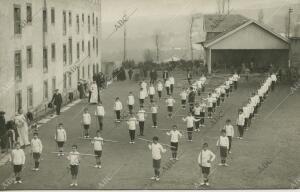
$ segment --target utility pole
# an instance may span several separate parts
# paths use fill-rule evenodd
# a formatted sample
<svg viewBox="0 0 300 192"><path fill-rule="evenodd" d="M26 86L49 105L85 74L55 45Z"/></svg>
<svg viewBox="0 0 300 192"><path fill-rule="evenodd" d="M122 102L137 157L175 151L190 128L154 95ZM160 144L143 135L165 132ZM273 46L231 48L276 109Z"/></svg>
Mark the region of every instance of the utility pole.
<svg viewBox="0 0 300 192"><path fill-rule="evenodd" d="M227 13L229 16L230 12L230 0L228 0L227 4L228 2L227 7L228 11L227 9L228 12Z"/></svg>
<svg viewBox="0 0 300 192"><path fill-rule="evenodd" d="M193 26L194 21L194 17L192 14L190 29L190 46L191 56L192 68L194 64L193 46L192 38Z"/></svg>
<svg viewBox="0 0 300 192"><path fill-rule="evenodd" d="M124 51L123 55L124 53L123 58L123 62L125 62L127 58L127 54L126 45L127 42L126 41L127 35L126 22L124 24ZM126 15L126 13L125 11L124 17L128 17Z"/></svg>
<svg viewBox="0 0 300 192"><path fill-rule="evenodd" d="M293 11L293 9L291 8L289 8L288 13L288 32L287 36L289 39L290 35L290 31L291 19L291 14Z"/></svg>

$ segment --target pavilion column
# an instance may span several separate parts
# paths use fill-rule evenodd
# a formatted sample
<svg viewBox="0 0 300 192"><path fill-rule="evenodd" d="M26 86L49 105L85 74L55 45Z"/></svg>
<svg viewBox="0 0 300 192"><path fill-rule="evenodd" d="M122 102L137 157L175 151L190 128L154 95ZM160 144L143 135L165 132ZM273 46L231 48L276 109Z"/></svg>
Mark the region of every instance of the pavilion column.
<svg viewBox="0 0 300 192"><path fill-rule="evenodd" d="M206 62L208 70L208 73L211 74L211 50L209 47L206 51Z"/></svg>

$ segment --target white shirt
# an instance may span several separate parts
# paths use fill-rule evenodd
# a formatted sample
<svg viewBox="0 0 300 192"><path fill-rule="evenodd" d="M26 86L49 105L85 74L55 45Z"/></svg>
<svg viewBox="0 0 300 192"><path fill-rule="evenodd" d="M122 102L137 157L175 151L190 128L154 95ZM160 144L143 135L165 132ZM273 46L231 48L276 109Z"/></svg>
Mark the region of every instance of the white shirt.
<svg viewBox="0 0 300 192"><path fill-rule="evenodd" d="M272 74L271 77L272 81L275 81L276 83L277 79L277 78L275 74Z"/></svg>
<svg viewBox="0 0 300 192"><path fill-rule="evenodd" d="M205 76L201 76L200 78L200 82L201 80L204 84L206 82L207 78Z"/></svg>
<svg viewBox="0 0 300 192"><path fill-rule="evenodd" d="M200 154L199 152L198 160L198 164L204 167L211 167L211 163L207 161L210 161L208 160L214 161L216 156L215 155L214 153L207 149L208 150L201 150Z"/></svg>
<svg viewBox="0 0 300 192"><path fill-rule="evenodd" d="M129 95L128 97L127 104L130 105L134 105L135 101L135 100L133 95Z"/></svg>
<svg viewBox="0 0 300 192"><path fill-rule="evenodd" d="M150 86L149 89L149 95L155 95L155 88L152 86Z"/></svg>
<svg viewBox="0 0 300 192"><path fill-rule="evenodd" d="M146 97L146 92L143 90L142 89L139 93L139 99L145 99Z"/></svg>
<svg viewBox="0 0 300 192"><path fill-rule="evenodd" d="M217 146L219 146L226 147L228 150L229 146L229 140L227 136L220 136L217 142Z"/></svg>
<svg viewBox="0 0 300 192"><path fill-rule="evenodd" d="M80 161L80 153L76 151L77 152L72 152L74 151L70 152L67 158L70 162L70 165L79 165Z"/></svg>
<svg viewBox="0 0 300 192"><path fill-rule="evenodd" d="M105 115L105 111L103 106L97 106L96 108L95 115L98 116L104 116Z"/></svg>
<svg viewBox="0 0 300 192"><path fill-rule="evenodd" d="M119 111L123 109L123 107L121 101L116 101L115 103L114 110Z"/></svg>
<svg viewBox="0 0 300 192"><path fill-rule="evenodd" d="M171 82L169 81L171 80L166 80L165 85L165 87L170 87Z"/></svg>
<svg viewBox="0 0 300 192"><path fill-rule="evenodd" d="M226 136L229 136L234 137L234 129L232 125L231 124L229 125L225 125L224 127L226 132Z"/></svg>
<svg viewBox="0 0 300 192"><path fill-rule="evenodd" d="M208 97L207 99L208 105L208 107L213 107L213 103L214 99L212 97Z"/></svg>
<svg viewBox="0 0 300 192"><path fill-rule="evenodd" d="M224 94L226 93L226 89L225 91L226 87L225 85L221 85L220 88L221 93Z"/></svg>
<svg viewBox="0 0 300 192"><path fill-rule="evenodd" d="M239 75L238 74L234 74L233 77L233 81L238 81L239 77Z"/></svg>
<svg viewBox="0 0 300 192"><path fill-rule="evenodd" d="M199 89L203 88L202 87L203 82L199 80L198 82L197 80L197 88Z"/></svg>
<svg viewBox="0 0 300 192"><path fill-rule="evenodd" d="M25 154L23 150L21 149L13 149L11 153L12 159L12 163L15 165L24 165L25 163Z"/></svg>
<svg viewBox="0 0 300 192"><path fill-rule="evenodd" d="M61 128L61 130L59 127L56 131L55 138L56 141L61 142L65 142L67 139L67 137L65 129Z"/></svg>
<svg viewBox="0 0 300 192"><path fill-rule="evenodd" d="M42 153L42 151L43 147L40 139L39 138L35 139L33 138L31 141L31 149L33 153Z"/></svg>
<svg viewBox="0 0 300 192"><path fill-rule="evenodd" d="M192 116L188 116L185 118L183 118L183 121L187 122L186 126L188 127L186 128L192 128L194 125L194 121L199 121L197 120Z"/></svg>
<svg viewBox="0 0 300 192"><path fill-rule="evenodd" d="M155 160L160 160L161 158L161 152L164 153L166 152L166 149L163 148L161 144L157 143L155 144L153 143L148 145L149 148L152 152L152 158Z"/></svg>
<svg viewBox="0 0 300 192"><path fill-rule="evenodd" d="M147 88L147 83L146 82L142 82L141 85L142 88L145 89Z"/></svg>
<svg viewBox="0 0 300 192"><path fill-rule="evenodd" d="M138 120L139 121L145 121L145 111L143 110L139 110L137 114Z"/></svg>
<svg viewBox="0 0 300 192"><path fill-rule="evenodd" d="M175 84L175 81L174 77L169 77L170 84L173 85Z"/></svg>
<svg viewBox="0 0 300 192"><path fill-rule="evenodd" d="M166 100L167 106L174 106L175 102L176 101L172 98L169 98Z"/></svg>
<svg viewBox="0 0 300 192"><path fill-rule="evenodd" d="M94 137L94 139L90 142L93 144L95 152L96 151L102 151L103 139L102 137Z"/></svg>
<svg viewBox="0 0 300 192"><path fill-rule="evenodd" d="M83 116L83 121L82 121L84 125L90 125L91 123L91 117L89 113L84 113Z"/></svg>
<svg viewBox="0 0 300 192"><path fill-rule="evenodd" d="M194 107L194 114L196 115L200 115L201 109L200 105L199 107Z"/></svg>
<svg viewBox="0 0 300 192"><path fill-rule="evenodd" d="M180 96L182 100L186 100L187 98L187 93L188 92L184 91L180 93Z"/></svg>
<svg viewBox="0 0 300 192"><path fill-rule="evenodd" d="M174 143L178 143L179 138L183 137L182 136L182 134L177 130L173 131L175 130L170 130L172 131L165 133L170 136L171 136L171 142Z"/></svg>
<svg viewBox="0 0 300 192"><path fill-rule="evenodd" d="M156 106L152 106L151 109L151 113L157 113L158 111L158 107Z"/></svg>
<svg viewBox="0 0 300 192"><path fill-rule="evenodd" d="M136 126L138 122L137 123L137 119L134 117L130 118L129 118L127 122L128 126L128 129L131 130L136 130Z"/></svg>
<svg viewBox="0 0 300 192"><path fill-rule="evenodd" d="M243 126L245 122L245 117L243 113L241 114L239 114L237 120L237 125Z"/></svg>
<svg viewBox="0 0 300 192"><path fill-rule="evenodd" d="M250 112L247 106L245 106L244 108L243 106L243 111L245 118L249 118L250 114Z"/></svg>
<svg viewBox="0 0 300 192"><path fill-rule="evenodd" d="M157 89L158 91L162 91L163 89L163 85L160 81L157 85Z"/></svg>

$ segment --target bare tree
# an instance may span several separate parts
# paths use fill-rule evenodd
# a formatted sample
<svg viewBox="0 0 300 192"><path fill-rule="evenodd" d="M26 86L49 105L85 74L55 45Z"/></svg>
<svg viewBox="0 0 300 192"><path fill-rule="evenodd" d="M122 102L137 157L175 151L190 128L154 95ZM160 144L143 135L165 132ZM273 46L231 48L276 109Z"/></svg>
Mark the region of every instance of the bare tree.
<svg viewBox="0 0 300 192"><path fill-rule="evenodd" d="M195 19L193 15L191 18L190 24L189 35L190 46L191 60L193 64L194 59L193 48L193 40L192 36L193 30L194 19Z"/></svg>
<svg viewBox="0 0 300 192"><path fill-rule="evenodd" d="M160 50L162 43L162 35L160 31L158 30L157 29L154 33L154 39L156 50L156 59L159 64L160 58Z"/></svg>
<svg viewBox="0 0 300 192"><path fill-rule="evenodd" d="M260 9L258 13L258 22L263 23L264 23L264 13L263 9Z"/></svg>

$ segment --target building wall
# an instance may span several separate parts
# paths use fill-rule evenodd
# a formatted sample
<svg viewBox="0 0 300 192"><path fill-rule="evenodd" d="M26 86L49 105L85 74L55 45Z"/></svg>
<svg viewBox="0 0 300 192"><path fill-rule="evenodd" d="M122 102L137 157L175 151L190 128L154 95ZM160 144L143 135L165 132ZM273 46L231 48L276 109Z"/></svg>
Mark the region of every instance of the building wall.
<svg viewBox="0 0 300 192"><path fill-rule="evenodd" d="M225 38L217 43L211 46L211 49L288 49L288 43L287 43L271 34L255 24L251 24L246 27Z"/></svg>
<svg viewBox="0 0 300 192"><path fill-rule="evenodd" d="M22 107L25 111L31 111L38 107L44 107L51 99L54 87L59 89L63 95L70 91L74 91L77 87L78 71L77 67L80 68L80 78L83 79L82 68L84 66L84 79L92 79L93 65L98 64L99 71L101 70L100 35L100 0L8 0L0 0L0 14L1 12L0 23L1 26L0 35L0 109L6 112L7 118L11 118L15 113L16 107L16 93L20 92L22 95ZM23 25L21 35L14 35L14 5L21 7L21 22L26 21L26 5L29 3L32 7L32 23ZM15 57L14 55L16 51L21 51L22 77L20 81L15 81ZM27 67L26 47L32 47L32 67ZM32 87L33 91L33 107L28 107L27 87ZM47 48L48 62L48 71L45 72L43 66L43 47ZM46 7L47 23L47 32L43 32L43 13L44 7ZM63 44L67 45L67 63L63 64ZM66 11L66 35L63 34L63 11ZM69 62L70 57L69 50L69 38L72 38L72 63ZM67 85L64 89L63 73L70 74L66 76L71 78L71 84L69 84L69 78L67 78ZM55 59L51 59L51 45L55 43ZM44 98L44 82L48 81L48 95ZM55 9L55 23L51 23L51 8ZM79 42L80 54L80 58L77 60L77 42ZM77 13L79 16L79 34L77 31L77 23L76 19ZM90 57L88 55L88 41L90 41L91 51ZM88 31L88 14L90 17L90 34ZM72 21L69 25L69 12L71 12ZM98 55L96 51L96 39L98 39ZM96 29L96 18L98 18L98 32ZM88 78L88 65L90 65L90 77ZM84 41L84 53L82 50L82 41ZM53 85L52 80L55 76L55 86ZM82 21L82 14L84 14L84 24ZM93 46L93 36L95 40L94 49ZM93 14L94 16L94 25L93 22Z"/></svg>
<svg viewBox="0 0 300 192"><path fill-rule="evenodd" d="M300 38L292 38L291 41L290 58L291 56L291 66L294 66L300 68Z"/></svg>

